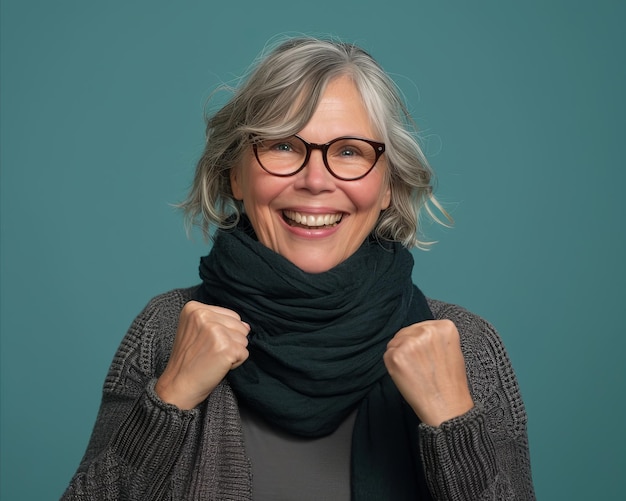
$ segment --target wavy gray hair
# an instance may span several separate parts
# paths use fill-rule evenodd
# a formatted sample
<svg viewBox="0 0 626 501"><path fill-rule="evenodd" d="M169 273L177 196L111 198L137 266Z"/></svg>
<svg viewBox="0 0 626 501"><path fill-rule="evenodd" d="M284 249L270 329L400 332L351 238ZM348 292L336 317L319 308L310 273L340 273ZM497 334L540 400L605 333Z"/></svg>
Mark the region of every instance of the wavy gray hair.
<svg viewBox="0 0 626 501"><path fill-rule="evenodd" d="M353 80L369 113L372 125L385 144L391 195L390 207L381 212L373 233L377 238L401 242L406 247L429 245L419 239L419 221L423 207L435 221L443 223L433 210L433 206L450 222L450 218L432 194L433 174L417 140L413 122L394 82L368 53L355 45L331 40L304 37L286 40L266 56L262 57L228 103L207 120L205 148L197 166L193 183L187 198L180 206L184 209L188 223L197 224L209 237L211 224L223 229L234 226L243 210L243 203L235 199L231 191L230 172L239 163L250 144L250 137L280 138L298 133L310 120L328 83L337 77L348 76Z"/></svg>

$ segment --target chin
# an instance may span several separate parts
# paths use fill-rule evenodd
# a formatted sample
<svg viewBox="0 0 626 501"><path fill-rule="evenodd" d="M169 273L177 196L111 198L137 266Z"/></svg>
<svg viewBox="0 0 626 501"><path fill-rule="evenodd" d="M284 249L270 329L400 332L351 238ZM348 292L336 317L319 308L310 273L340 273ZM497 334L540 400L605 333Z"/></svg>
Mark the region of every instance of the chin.
<svg viewBox="0 0 626 501"><path fill-rule="evenodd" d="M311 259L302 259L302 256L299 256L299 259L293 260L288 258L292 263L303 271L307 273L313 274L317 274L322 273L328 271L336 266L342 262L342 260L329 260L327 255L322 259L311 257Z"/></svg>
<svg viewBox="0 0 626 501"><path fill-rule="evenodd" d="M313 274L317 274L322 273L328 271L340 263L329 264L325 263L312 263L292 263L294 264L303 271L307 273Z"/></svg>

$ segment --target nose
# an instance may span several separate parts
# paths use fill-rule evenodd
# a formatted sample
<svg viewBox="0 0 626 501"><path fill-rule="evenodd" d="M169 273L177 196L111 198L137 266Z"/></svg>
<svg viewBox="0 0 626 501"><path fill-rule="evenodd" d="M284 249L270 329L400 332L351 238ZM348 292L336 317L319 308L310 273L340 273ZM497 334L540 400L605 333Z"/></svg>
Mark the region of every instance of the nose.
<svg viewBox="0 0 626 501"><path fill-rule="evenodd" d="M333 191L336 186L335 182L336 180L328 170L324 163L322 151L319 149L312 150L308 161L304 168L296 175L296 179L293 185L298 189L305 189L313 193L320 193L326 191Z"/></svg>

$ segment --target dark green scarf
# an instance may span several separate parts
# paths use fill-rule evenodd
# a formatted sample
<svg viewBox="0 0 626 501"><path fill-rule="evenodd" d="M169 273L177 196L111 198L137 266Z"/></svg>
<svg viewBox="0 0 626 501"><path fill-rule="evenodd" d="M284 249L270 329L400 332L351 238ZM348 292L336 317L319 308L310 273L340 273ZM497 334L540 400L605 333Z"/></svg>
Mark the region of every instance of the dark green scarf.
<svg viewBox="0 0 626 501"><path fill-rule="evenodd" d="M249 341L250 358L237 369L230 372L227 378L238 398L274 425L300 436L319 437L329 434L358 406L358 411L353 434L352 457L352 498L356 500L403 500L430 499L420 459L417 428L420 421L403 399L388 375L382 358L389 340L403 327L432 317L424 296L411 282L413 259L410 253L398 244L367 240L354 255L327 272L316 274L305 273L287 260L258 242L248 221L244 218L235 230L219 232L210 254L201 260L200 275L203 281L196 300L233 309L251 326Z"/></svg>

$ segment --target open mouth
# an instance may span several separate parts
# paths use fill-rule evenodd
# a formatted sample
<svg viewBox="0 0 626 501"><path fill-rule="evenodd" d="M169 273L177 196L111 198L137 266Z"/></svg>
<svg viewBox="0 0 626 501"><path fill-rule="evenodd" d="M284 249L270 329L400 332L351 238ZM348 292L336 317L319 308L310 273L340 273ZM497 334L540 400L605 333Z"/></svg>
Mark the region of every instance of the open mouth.
<svg viewBox="0 0 626 501"><path fill-rule="evenodd" d="M303 214L295 211L285 210L282 214L285 221L291 226L311 229L327 227L333 227L341 222L343 215L342 213L325 214L314 215L310 214Z"/></svg>

